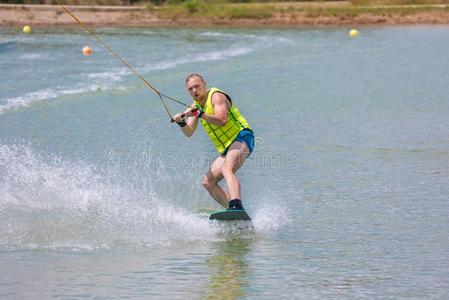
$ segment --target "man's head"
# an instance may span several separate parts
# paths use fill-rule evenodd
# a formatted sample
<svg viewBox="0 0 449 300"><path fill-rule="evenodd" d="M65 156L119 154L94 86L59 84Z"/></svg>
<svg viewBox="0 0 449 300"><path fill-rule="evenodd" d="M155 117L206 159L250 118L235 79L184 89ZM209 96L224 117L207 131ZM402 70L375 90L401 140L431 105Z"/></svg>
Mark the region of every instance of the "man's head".
<svg viewBox="0 0 449 300"><path fill-rule="evenodd" d="M196 100L201 102L202 101L206 100L207 94L207 92L206 83L201 75L197 74L190 74L186 79L186 87L191 96Z"/></svg>

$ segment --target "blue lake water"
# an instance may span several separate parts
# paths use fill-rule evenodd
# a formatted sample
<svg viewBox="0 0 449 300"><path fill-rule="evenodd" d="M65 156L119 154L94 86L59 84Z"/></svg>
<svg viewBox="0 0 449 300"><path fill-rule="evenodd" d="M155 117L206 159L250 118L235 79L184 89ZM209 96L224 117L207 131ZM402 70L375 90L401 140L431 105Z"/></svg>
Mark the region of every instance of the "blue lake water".
<svg viewBox="0 0 449 300"><path fill-rule="evenodd" d="M97 29L99 35L162 92L189 104L191 100L184 86L184 77L193 72L203 74L209 86L216 86L228 92L256 132L256 151L239 171L244 205L253 219L254 230L239 232L235 227L214 223L198 212L204 208L219 208L201 186L202 178L217 153L201 128L188 140L170 120L157 96L81 29L36 28L29 36L14 28L0 28L0 299L437 299L449 298L449 45L449 26L413 26L409 27L361 28L359 38L348 37L349 28L303 29ZM185 109L181 105L167 101L171 114ZM81 49L88 44L95 50L93 56L82 56Z"/></svg>

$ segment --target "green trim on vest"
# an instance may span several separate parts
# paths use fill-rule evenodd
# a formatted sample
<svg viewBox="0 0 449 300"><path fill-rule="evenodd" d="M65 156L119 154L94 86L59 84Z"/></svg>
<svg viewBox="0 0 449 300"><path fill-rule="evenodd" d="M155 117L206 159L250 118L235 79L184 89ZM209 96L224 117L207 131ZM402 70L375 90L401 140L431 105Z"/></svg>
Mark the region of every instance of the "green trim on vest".
<svg viewBox="0 0 449 300"><path fill-rule="evenodd" d="M219 126L209 123L203 119L200 120L207 134L212 141L216 148L219 153L223 153L233 142L241 131L245 129L252 129L246 120L240 113L238 109L232 102L231 98L227 94L222 91L218 89L213 87L208 90L208 94L206 102L203 108L204 114L214 114L214 109L212 103L212 97L214 93L219 92L225 95L230 102L231 106L228 111L227 115L228 119L227 123L223 126ZM194 104L201 106L196 100Z"/></svg>

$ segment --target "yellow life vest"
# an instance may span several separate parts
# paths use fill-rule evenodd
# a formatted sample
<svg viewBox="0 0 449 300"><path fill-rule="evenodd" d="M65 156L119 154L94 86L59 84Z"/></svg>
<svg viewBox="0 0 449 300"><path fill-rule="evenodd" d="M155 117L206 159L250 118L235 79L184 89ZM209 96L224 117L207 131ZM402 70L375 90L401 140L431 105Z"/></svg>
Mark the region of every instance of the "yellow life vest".
<svg viewBox="0 0 449 300"><path fill-rule="evenodd" d="M238 109L232 102L231 98L227 94L220 90L216 88L210 88L208 91L207 100L205 104L202 108L205 114L214 114L214 108L212 104L212 97L214 93L219 92L225 95L231 104L231 106L228 110L227 115L227 123L223 126L214 125L209 123L202 118L201 122L207 134L214 144L218 152L219 153L223 153L234 141L238 135L242 130L247 129L251 130L250 126L246 120L240 113ZM201 106L196 100L195 105Z"/></svg>

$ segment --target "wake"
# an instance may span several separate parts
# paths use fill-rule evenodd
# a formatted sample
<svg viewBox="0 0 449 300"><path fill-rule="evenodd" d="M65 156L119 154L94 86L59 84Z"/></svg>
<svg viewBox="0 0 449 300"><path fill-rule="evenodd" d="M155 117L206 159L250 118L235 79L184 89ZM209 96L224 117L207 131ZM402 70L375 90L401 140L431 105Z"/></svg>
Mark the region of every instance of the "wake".
<svg viewBox="0 0 449 300"><path fill-rule="evenodd" d="M170 185L170 178L159 181L150 180L146 182L142 180L142 173L128 174L113 164L105 167L95 166L79 161L70 161L44 154L35 153L29 145L0 145L0 247L14 248L66 250L71 251L106 249L143 249L151 247L168 247L178 243L207 242L226 239L249 238L274 233L285 225L285 211L269 205L261 205L253 213L252 231L242 232L226 224L213 222L193 211L189 206L183 207L160 193L161 185Z"/></svg>

